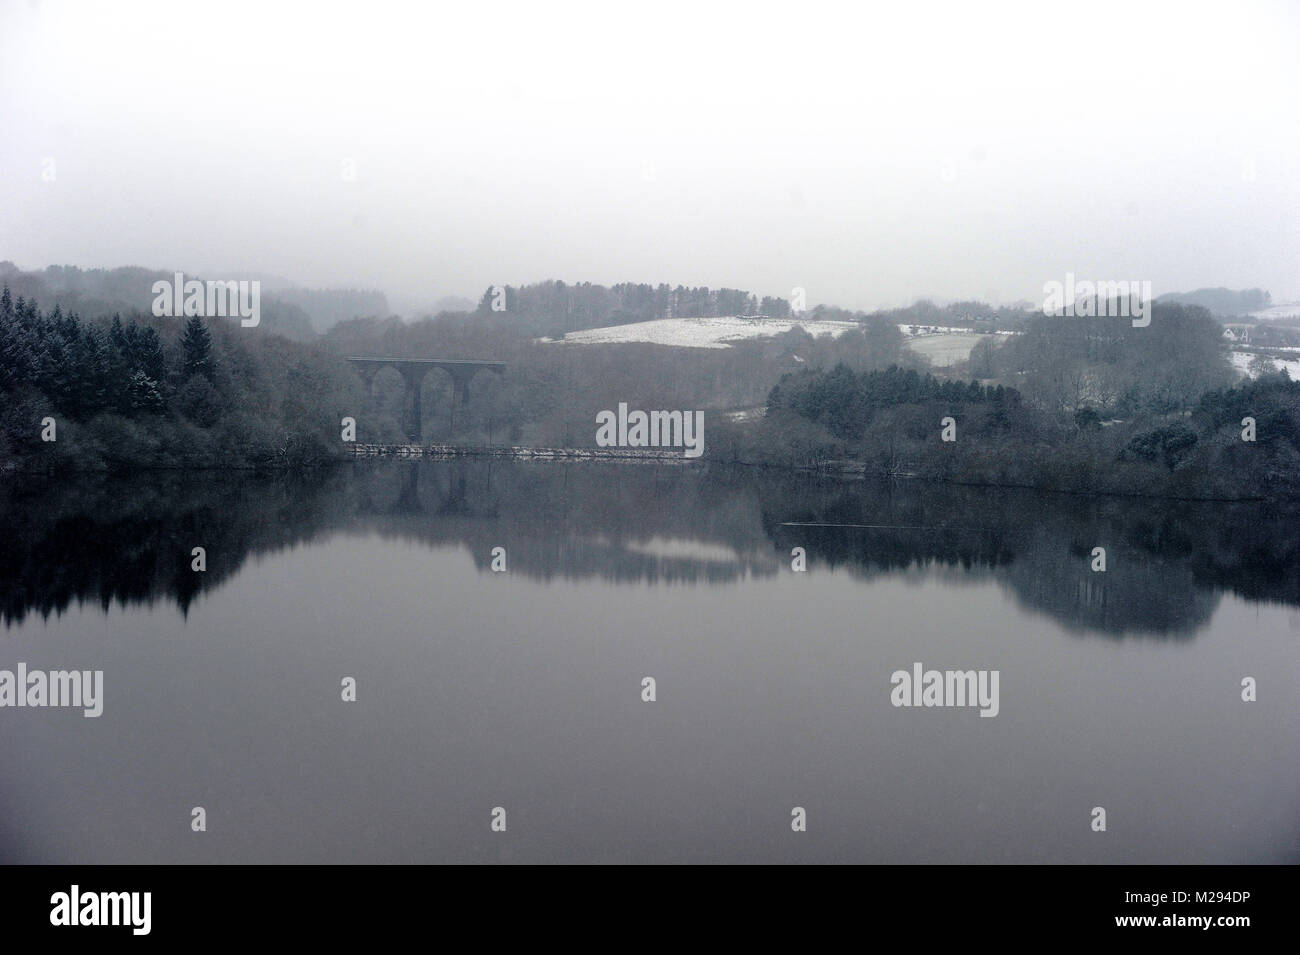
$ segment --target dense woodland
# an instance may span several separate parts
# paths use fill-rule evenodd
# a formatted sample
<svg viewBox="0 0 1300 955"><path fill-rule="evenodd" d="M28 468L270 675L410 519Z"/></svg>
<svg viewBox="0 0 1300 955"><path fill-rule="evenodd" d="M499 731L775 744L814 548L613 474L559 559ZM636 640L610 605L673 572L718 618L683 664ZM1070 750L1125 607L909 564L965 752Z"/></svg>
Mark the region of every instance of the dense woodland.
<svg viewBox="0 0 1300 955"><path fill-rule="evenodd" d="M768 396L766 417L752 431L736 440L732 453L742 457L776 454L812 467L850 464L869 473L901 474L970 483L1022 485L1061 490L1159 494L1192 497L1293 496L1300 493L1300 384L1279 373L1238 384L1227 360L1219 326L1203 308L1157 304L1149 327L1135 329L1128 318L1062 318L1037 315L999 345L992 335L973 350L966 368L985 382L945 380L898 369L862 374L843 368L810 369L784 377ZM940 422L949 416L956 421L956 441L943 442ZM1243 418L1255 420L1254 441L1243 440Z"/></svg>
<svg viewBox="0 0 1300 955"><path fill-rule="evenodd" d="M1123 420L1103 420L1096 410L1085 405L1066 417L1027 403L1016 389L950 381L894 370L857 375L841 367L789 375L771 392L767 415L752 433L735 439L729 453L744 460L762 454L812 467L849 468L872 474L926 478L973 484L1034 487L1059 491L1162 495L1189 498L1300 497L1300 384L1279 373L1200 395L1190 408L1167 414L1140 413ZM950 418L955 424L955 440L943 441L941 422ZM1254 440L1243 440L1245 418L1254 418ZM726 455L715 440L712 452Z"/></svg>
<svg viewBox="0 0 1300 955"><path fill-rule="evenodd" d="M222 319L157 318L141 310L78 314L62 303L44 307L6 287L0 302L0 459L6 467L122 470L143 467L294 467L343 460L340 420L355 417L359 442L404 441L404 386L395 370L381 371L369 389L343 360L350 355L495 359L509 363L506 376L479 375L471 384L468 402L453 409L451 381L441 370L424 379L424 442L591 447L596 412L612 407L706 410L706 454L712 459L756 464L853 470L966 482L1199 497L1300 494L1300 386L1277 374L1238 385L1216 319L1197 305L1156 304L1150 327L1133 328L1128 318L1058 317L971 302L864 314L820 306L814 315L857 322L858 327L834 338L795 330L713 350L634 344L575 346L543 340L571 323L579 328L681 314L780 314L789 304L738 291L627 284L609 287L551 282L507 290L507 312L492 312L490 288L476 309L412 321L378 315L348 318L303 341ZM966 361L940 372L906 344L899 324L957 325L985 333ZM1241 440L1243 417L1256 419L1256 442ZM956 441L941 441L940 420L956 421ZM79 290L77 301L103 300L103 286ZM57 440L41 441L43 419L57 422ZM359 292L344 309L381 304Z"/></svg>
<svg viewBox="0 0 1300 955"><path fill-rule="evenodd" d="M0 387L4 401L0 419L0 459L18 465L85 469L199 466L270 467L320 463L337 456L337 409L358 404L361 387L352 374L319 348L265 333L249 337L236 321L162 318L139 314L125 321L118 315L88 321L57 306L47 311L5 289L0 294ZM55 419L54 441L41 440L45 418Z"/></svg>

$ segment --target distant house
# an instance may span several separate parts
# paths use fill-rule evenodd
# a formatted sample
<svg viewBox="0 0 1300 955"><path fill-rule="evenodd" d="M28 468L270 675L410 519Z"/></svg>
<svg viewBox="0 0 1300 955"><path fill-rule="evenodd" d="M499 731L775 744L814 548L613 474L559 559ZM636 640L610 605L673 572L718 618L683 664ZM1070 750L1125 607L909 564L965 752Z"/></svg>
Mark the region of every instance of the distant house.
<svg viewBox="0 0 1300 955"><path fill-rule="evenodd" d="M1223 337L1229 341L1236 344L1245 344L1249 342L1250 336L1251 326L1245 325L1226 325L1223 332Z"/></svg>

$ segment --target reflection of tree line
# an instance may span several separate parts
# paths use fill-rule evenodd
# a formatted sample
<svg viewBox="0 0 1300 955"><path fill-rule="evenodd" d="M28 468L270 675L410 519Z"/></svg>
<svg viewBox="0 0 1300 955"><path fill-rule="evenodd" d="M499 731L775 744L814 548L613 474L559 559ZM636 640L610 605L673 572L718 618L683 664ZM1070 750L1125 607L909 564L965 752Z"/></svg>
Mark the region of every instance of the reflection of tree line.
<svg viewBox="0 0 1300 955"><path fill-rule="evenodd" d="M313 472L304 478L284 474L275 479L256 479L226 472L157 472L127 477L88 475L55 484L12 480L0 486L0 532L6 544L0 550L0 613L7 624L20 621L29 613L61 613L74 603L97 602L107 611L111 604L150 605L167 598L186 611L200 592L216 588L238 571L248 557L273 552L313 539L335 522L325 502L339 498L347 476L342 472ZM191 569L193 547L206 549L206 572L198 573Z"/></svg>
<svg viewBox="0 0 1300 955"><path fill-rule="evenodd" d="M545 581L595 579L616 582L722 583L789 572L792 548L804 547L810 569L839 566L864 579L919 567L957 581L999 580L1025 604L1079 630L1191 634L1208 620L1223 588L1251 598L1300 604L1300 541L1294 533L1296 509L1083 498L921 484L843 483L796 474L647 466L466 461L368 464L298 476L239 477L223 474L151 474L136 478L90 478L48 489L13 482L0 490L0 530L7 543L0 558L0 613L11 623L34 611L48 616L78 602L145 604L169 598L185 611L201 591L218 587L254 555L267 554L335 532L375 532L385 537L468 549L479 571L489 571L492 547L506 547L509 572ZM207 573L189 569L193 546L207 548ZM1092 548L1107 548L1107 572L1090 571Z"/></svg>
<svg viewBox="0 0 1300 955"><path fill-rule="evenodd" d="M1254 599L1300 604L1300 536L1294 532L1300 507L1098 498L920 484L838 485L824 481L794 507L792 494L765 504L765 523L782 552L803 545L811 557L867 578L914 567L952 569L962 581L981 576L1002 580L1025 606L1047 613L1072 629L1111 633L1190 634L1208 621L1223 589ZM1105 548L1106 572L1092 570L1095 547ZM840 526L790 526L784 522Z"/></svg>

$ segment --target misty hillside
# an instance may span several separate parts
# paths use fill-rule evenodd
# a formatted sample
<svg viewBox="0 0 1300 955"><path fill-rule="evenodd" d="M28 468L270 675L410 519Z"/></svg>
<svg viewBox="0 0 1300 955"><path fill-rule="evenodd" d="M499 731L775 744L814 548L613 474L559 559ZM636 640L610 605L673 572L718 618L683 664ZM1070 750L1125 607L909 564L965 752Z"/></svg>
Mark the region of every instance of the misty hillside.
<svg viewBox="0 0 1300 955"><path fill-rule="evenodd" d="M83 269L73 266L50 266L41 270L23 271L10 261L0 262L0 281L9 287L15 298L19 296L83 315L133 314L150 312L154 296L151 288L156 280L172 281L176 271L123 266L111 269ZM242 274L186 274L186 279L256 279L262 283L260 328L296 341L309 341L344 319L389 314L385 294L376 290L298 288L282 280Z"/></svg>
<svg viewBox="0 0 1300 955"><path fill-rule="evenodd" d="M475 317L485 322L507 324L513 329L534 335L558 338L569 332L668 318L738 316L782 318L790 314L792 304L785 298L759 296L740 289L640 284L627 282L608 287L588 282L573 284L552 280L521 286L489 287L483 294L474 313Z"/></svg>
<svg viewBox="0 0 1300 955"><path fill-rule="evenodd" d="M298 308L308 316L315 331L323 333L340 321L361 317L382 316L390 314L387 298L382 291L341 288L313 289L295 287L276 292L269 298Z"/></svg>
<svg viewBox="0 0 1300 955"><path fill-rule="evenodd" d="M1169 293L1157 296L1156 300L1165 303L1175 304L1198 305L1205 308L1216 316L1223 318L1240 317L1269 307L1272 303L1270 292L1257 288L1242 290L1221 288L1204 288L1184 293Z"/></svg>

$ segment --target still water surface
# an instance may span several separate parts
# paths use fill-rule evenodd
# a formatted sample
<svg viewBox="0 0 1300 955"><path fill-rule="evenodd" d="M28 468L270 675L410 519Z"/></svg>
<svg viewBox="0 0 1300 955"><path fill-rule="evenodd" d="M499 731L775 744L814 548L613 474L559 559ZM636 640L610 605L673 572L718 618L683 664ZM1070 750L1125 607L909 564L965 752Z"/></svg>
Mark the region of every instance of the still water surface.
<svg viewBox="0 0 1300 955"><path fill-rule="evenodd" d="M0 861L45 863L454 861L1270 862L1300 862L1300 536L1296 508L1081 499L1023 492L835 482L709 466L502 463L365 464L307 477L262 479L226 474L9 483L0 493L1 669L103 669L106 700L97 720L68 709L0 708ZM927 668L999 670L999 712L891 706L891 674L919 662ZM207 572L190 571L192 547L207 548ZM1258 702L1242 702L1242 678L1258 680ZM1095 546L1107 548L1107 572L1089 570ZM194 806L207 810L207 832L190 831ZM1106 808L1107 832L1092 832L1092 807ZM507 831L490 830L493 807L506 808ZM807 832L791 831L794 806L807 810ZM357 702L341 701L343 678L356 678ZM506 572L492 572L492 548L505 547ZM795 547L807 551L807 572L790 569ZM655 678L657 700L642 701L642 678Z"/></svg>

